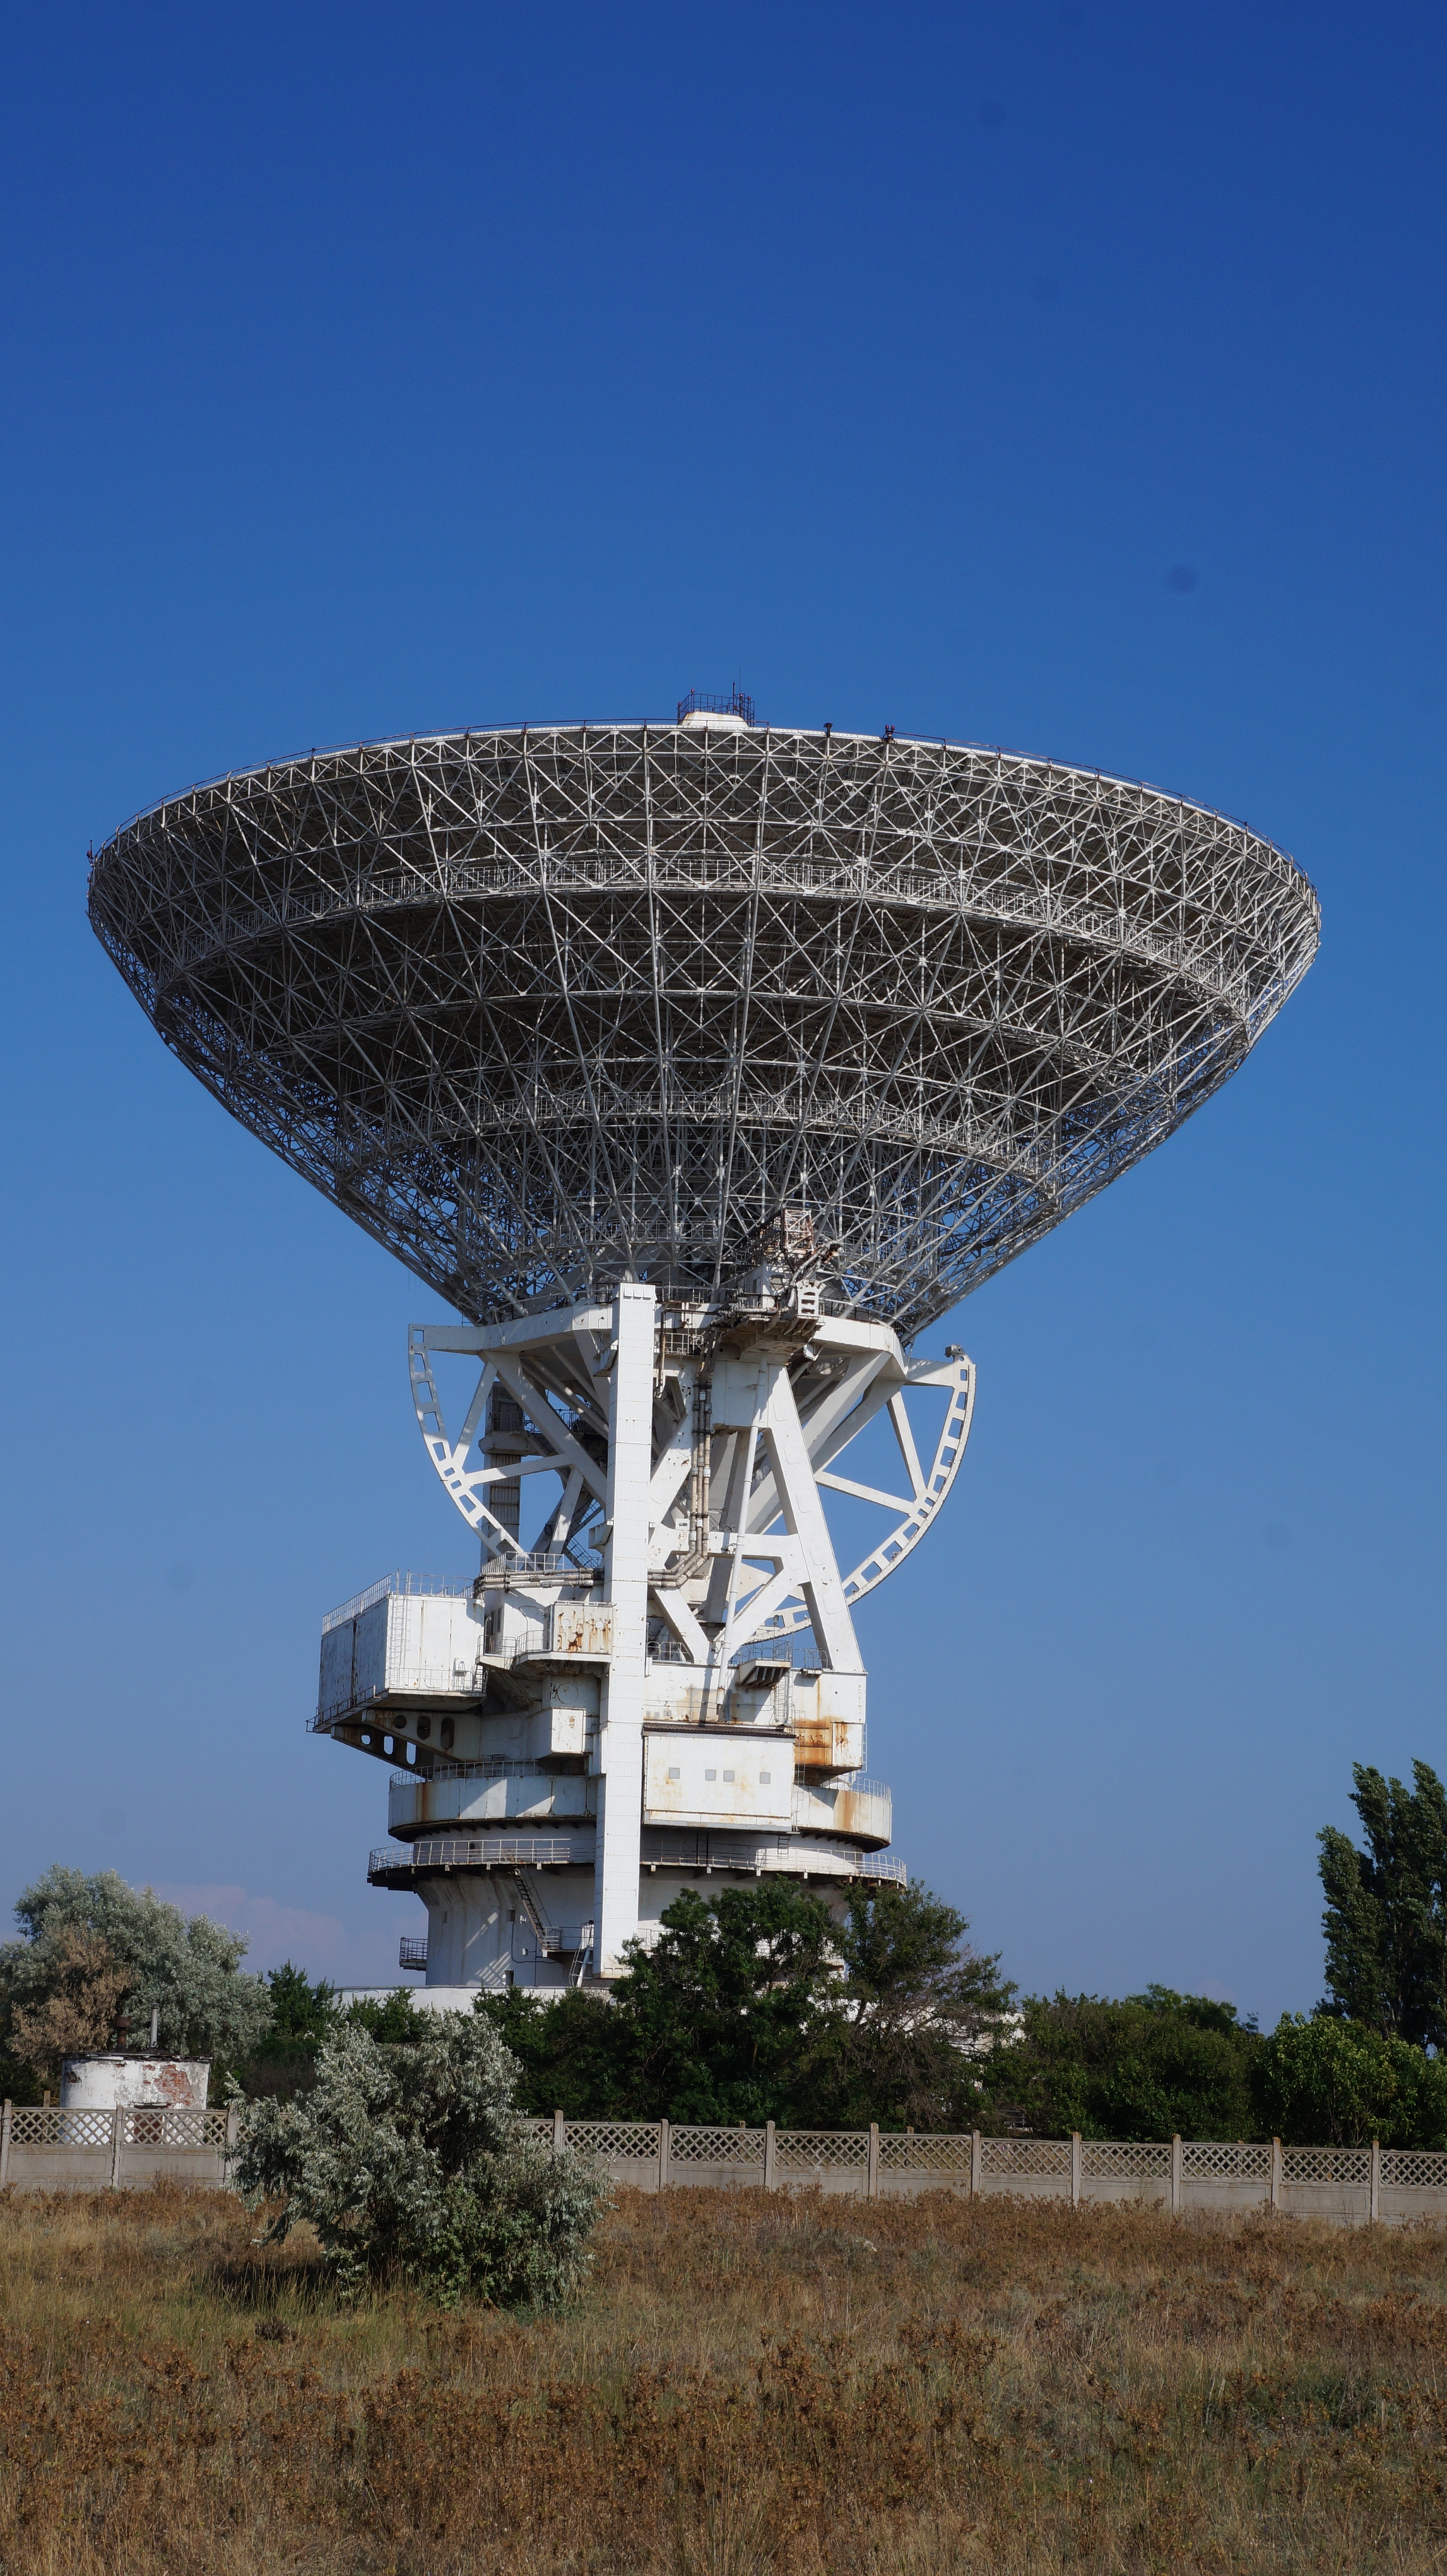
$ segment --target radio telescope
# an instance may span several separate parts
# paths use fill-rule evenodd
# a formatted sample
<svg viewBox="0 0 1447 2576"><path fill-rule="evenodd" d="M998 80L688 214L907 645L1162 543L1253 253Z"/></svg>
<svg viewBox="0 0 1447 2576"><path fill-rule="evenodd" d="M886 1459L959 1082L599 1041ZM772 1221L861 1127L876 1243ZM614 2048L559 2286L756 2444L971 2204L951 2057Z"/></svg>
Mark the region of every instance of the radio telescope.
<svg viewBox="0 0 1447 2576"><path fill-rule="evenodd" d="M974 745L767 728L740 696L684 700L676 722L463 732L317 753L198 787L125 825L92 863L91 922L162 1037L229 1111L423 1278L460 1319L413 1328L410 1381L427 1454L482 1549L470 1586L385 1578L324 1623L318 1729L393 1765L389 1845L371 1856L372 1881L417 1890L429 1936L402 1946L439 2003L480 1985L608 1980L682 1887L778 1871L838 1895L856 1881L895 1878L888 1790L863 1775L865 1682L855 1608L922 1541L960 1470L975 1400L972 1362L912 1355L920 1331L1172 1132L1232 1074L1313 959L1319 908L1292 861L1239 824L1153 788Z"/></svg>

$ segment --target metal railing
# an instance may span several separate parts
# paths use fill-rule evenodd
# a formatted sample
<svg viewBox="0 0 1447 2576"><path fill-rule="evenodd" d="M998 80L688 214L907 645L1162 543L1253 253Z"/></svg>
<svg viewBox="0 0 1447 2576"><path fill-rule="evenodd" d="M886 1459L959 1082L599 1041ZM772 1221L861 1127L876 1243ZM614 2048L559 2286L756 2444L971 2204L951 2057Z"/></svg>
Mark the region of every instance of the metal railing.
<svg viewBox="0 0 1447 2576"><path fill-rule="evenodd" d="M321 1624L323 1634L359 1615L380 1600L394 1596L413 1598L472 1598L471 1583L458 1584L401 1571L382 1577L341 1605L325 1614Z"/></svg>
<svg viewBox="0 0 1447 2576"><path fill-rule="evenodd" d="M754 700L735 685L725 696L692 690L677 703L677 720L681 725L687 716L695 712L738 716L752 728L756 723Z"/></svg>
<svg viewBox="0 0 1447 2576"><path fill-rule="evenodd" d="M668 1827L650 1826L642 1853L643 1867L760 1875L780 1869L787 1874L846 1879L856 1877L902 1885L908 1884L907 1863L888 1854L864 1852L820 1834L789 1841L747 1842L740 1833L703 1827L678 1829L664 1840Z"/></svg>
<svg viewBox="0 0 1447 2576"><path fill-rule="evenodd" d="M465 1867L565 1867L575 1862L572 1840L562 1837L468 1836L443 1838L425 1838L408 1845L377 1848L369 1854L368 1877L373 1880L401 1870ZM591 1866L594 1857L590 1839L589 1848L577 1855L577 1866Z"/></svg>
<svg viewBox="0 0 1447 2576"><path fill-rule="evenodd" d="M643 1853L644 1866L756 1874L779 1868L831 1877L856 1877L902 1885L909 1883L906 1862L886 1853L868 1853L821 1837L788 1842L751 1843L739 1835L698 1829L663 1841L650 1841ZM587 1830L580 1843L571 1837L479 1835L429 1836L404 1844L373 1848L367 1861L370 1880L417 1869L593 1866L595 1833Z"/></svg>
<svg viewBox="0 0 1447 2576"><path fill-rule="evenodd" d="M400 1968L412 1970L426 1969L428 1954L428 1935L402 1935L399 1940L398 1964Z"/></svg>
<svg viewBox="0 0 1447 2576"><path fill-rule="evenodd" d="M580 1540L574 1544L583 1546L583 1554L571 1554L563 1550L527 1551L519 1547L503 1553L500 1548L468 1588L472 1598L479 1599L486 1590L499 1588L504 1577L595 1582L601 1578L601 1560Z"/></svg>
<svg viewBox="0 0 1447 2576"><path fill-rule="evenodd" d="M411 1666L403 1682L383 1681L339 1699L320 1705L308 1723L308 1731L326 1733L342 1722L355 1718L377 1728L384 1734L405 1732L407 1701L434 1701L485 1696L488 1678L486 1666L480 1662L473 1666L440 1664ZM378 1716L366 1715L380 1702L392 1704ZM396 1727L390 1722L394 1709L399 1717Z"/></svg>
<svg viewBox="0 0 1447 2576"><path fill-rule="evenodd" d="M509 1666L528 1660L551 1660L551 1652L548 1641L549 1631L545 1625L519 1635L508 1636L485 1648L486 1659L492 1663L501 1663Z"/></svg>
<svg viewBox="0 0 1447 2576"><path fill-rule="evenodd" d="M750 1641L734 1650L727 1667L707 1666L714 1687L726 1679L739 1687L743 1672L753 1667L776 1668L781 1677L793 1669L797 1660L800 1672L818 1671L818 1649L810 1631L778 1631L767 1621ZM647 1651L647 1664L659 1666L689 1665L695 1661L675 1636L661 1633L661 1622L651 1636ZM842 1313L843 1308L836 1299L835 1304Z"/></svg>
<svg viewBox="0 0 1447 2576"><path fill-rule="evenodd" d="M540 1761L502 1756L486 1756L460 1762L449 1756L435 1756L429 1773L424 1775L415 1770L393 1774L389 1782L391 1789L409 1789L460 1780L495 1780L508 1778L544 1776Z"/></svg>
<svg viewBox="0 0 1447 2576"><path fill-rule="evenodd" d="M538 1955L548 1958L573 1957L592 1949L595 1926L591 1921L583 1924L557 1926L546 1923L530 1926L532 1943ZM528 1957L528 1951L520 1951L518 1955L524 1958Z"/></svg>

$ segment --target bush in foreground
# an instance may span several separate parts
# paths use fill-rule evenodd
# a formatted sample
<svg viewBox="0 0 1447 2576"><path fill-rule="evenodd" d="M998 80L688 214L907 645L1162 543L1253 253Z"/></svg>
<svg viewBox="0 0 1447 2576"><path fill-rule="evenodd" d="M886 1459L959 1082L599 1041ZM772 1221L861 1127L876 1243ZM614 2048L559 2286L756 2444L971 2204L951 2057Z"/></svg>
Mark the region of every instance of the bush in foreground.
<svg viewBox="0 0 1447 2576"><path fill-rule="evenodd" d="M499 2304L558 2307L576 2286L587 2263L586 2241L606 2194L606 2184L578 2156L545 2154L526 2134L515 2108L516 2064L486 2019L466 2013L422 2016L417 2036L404 2045L385 2044L355 2023L333 2031L319 2049L314 2087L301 2101L257 2101L243 2110L237 2180L248 2203L281 2202L266 2237L278 2241L299 2218L314 2226L339 2286L351 2292L370 2279L404 2280L426 2288L447 2304L467 2290Z"/></svg>

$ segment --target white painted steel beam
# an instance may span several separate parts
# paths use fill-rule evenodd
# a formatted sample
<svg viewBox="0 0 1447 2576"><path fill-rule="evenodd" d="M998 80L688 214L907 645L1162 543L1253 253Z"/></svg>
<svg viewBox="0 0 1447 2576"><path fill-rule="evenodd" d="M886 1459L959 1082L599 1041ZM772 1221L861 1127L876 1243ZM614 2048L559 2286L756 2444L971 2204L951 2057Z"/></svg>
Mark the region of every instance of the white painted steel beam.
<svg viewBox="0 0 1447 2576"><path fill-rule="evenodd" d="M652 1423L656 1297L653 1288L626 1282L620 1287L614 1313L616 1356L611 1377L607 1498L610 1533L604 1557L604 1595L613 1612L612 1652L603 1689L598 1761L601 1775L594 1911L597 1970L606 1976L620 1972L625 1945L638 1930L644 1688L648 1603L649 1490L652 1471Z"/></svg>

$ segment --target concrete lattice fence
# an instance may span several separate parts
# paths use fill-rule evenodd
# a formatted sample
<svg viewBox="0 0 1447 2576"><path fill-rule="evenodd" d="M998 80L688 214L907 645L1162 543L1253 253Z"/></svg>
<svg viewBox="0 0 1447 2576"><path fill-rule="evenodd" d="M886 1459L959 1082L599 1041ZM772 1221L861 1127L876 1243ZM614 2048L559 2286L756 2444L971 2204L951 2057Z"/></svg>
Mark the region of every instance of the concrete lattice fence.
<svg viewBox="0 0 1447 2576"><path fill-rule="evenodd" d="M866 2198L908 2196L943 2188L964 2194L1155 2205L1172 2212L1273 2210L1345 2224L1447 2221L1447 2152L1369 2147L1283 2147L1281 2143L1182 2142L1143 2143L881 2131L811 2131L566 2120L561 2116L524 2123L541 2142L586 2153L617 2180L648 2191L703 2185L778 2190L811 2186ZM113 2111L6 2105L0 2128L0 2188L57 2190L136 2186L162 2177L219 2187L227 2182L240 2111L124 2108Z"/></svg>
<svg viewBox="0 0 1447 2576"><path fill-rule="evenodd" d="M202 2185L224 2185L237 2134L238 2110L126 2105L99 2109L18 2106L6 2101L0 2121L0 2188L60 2190L116 2187L169 2178Z"/></svg>
<svg viewBox="0 0 1447 2576"><path fill-rule="evenodd" d="M778 2188L809 2186L866 2197L908 2196L945 2187L966 2194L1154 2205L1173 2211L1270 2209L1343 2223L1447 2221L1447 2152L1182 2141L1143 2143L880 2131L845 2132L674 2126L669 2123L569 2122L557 2116L530 2124L537 2135L592 2155L616 2178L648 2191L700 2184Z"/></svg>

